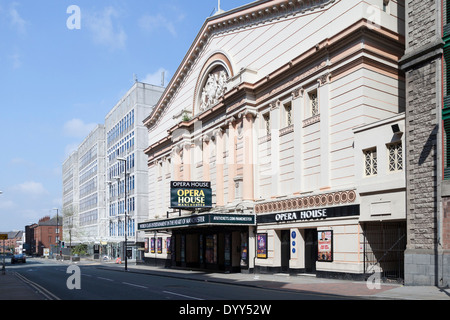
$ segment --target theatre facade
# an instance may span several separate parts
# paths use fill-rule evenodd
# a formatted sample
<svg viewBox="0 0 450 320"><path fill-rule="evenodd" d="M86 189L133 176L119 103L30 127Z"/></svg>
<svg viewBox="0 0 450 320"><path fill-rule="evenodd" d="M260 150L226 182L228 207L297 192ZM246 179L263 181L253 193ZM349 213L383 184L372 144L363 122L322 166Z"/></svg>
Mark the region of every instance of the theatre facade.
<svg viewBox="0 0 450 320"><path fill-rule="evenodd" d="M240 272L266 272L313 273L326 276L363 276L377 270L387 275L402 276L405 226L404 126L404 76L397 64L404 51L404 36L401 22L404 17L404 8L394 1L255 1L225 13L221 11L206 20L156 107L144 122L149 134L149 145L145 152L148 158L149 178L149 220L139 225L139 231L146 234L145 262L163 265Z"/></svg>

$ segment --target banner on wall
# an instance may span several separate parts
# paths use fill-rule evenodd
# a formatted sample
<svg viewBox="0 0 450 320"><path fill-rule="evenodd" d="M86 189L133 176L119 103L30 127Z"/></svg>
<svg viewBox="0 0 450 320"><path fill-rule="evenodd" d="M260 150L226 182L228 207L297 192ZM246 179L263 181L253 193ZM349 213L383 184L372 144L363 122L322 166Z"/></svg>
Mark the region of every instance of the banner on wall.
<svg viewBox="0 0 450 320"><path fill-rule="evenodd" d="M162 239L163 238L159 237L157 239L157 252L158 254L162 254Z"/></svg>
<svg viewBox="0 0 450 320"><path fill-rule="evenodd" d="M155 253L155 238L151 238L150 241L150 247L151 253Z"/></svg>
<svg viewBox="0 0 450 320"><path fill-rule="evenodd" d="M325 231L318 231L318 261L327 262L332 262L333 260L333 249L332 245L333 235L333 231L329 230Z"/></svg>
<svg viewBox="0 0 450 320"><path fill-rule="evenodd" d="M263 259L267 259L267 234L257 234L257 258Z"/></svg>
<svg viewBox="0 0 450 320"><path fill-rule="evenodd" d="M168 237L166 240L166 242L167 254L171 254L171 237Z"/></svg>

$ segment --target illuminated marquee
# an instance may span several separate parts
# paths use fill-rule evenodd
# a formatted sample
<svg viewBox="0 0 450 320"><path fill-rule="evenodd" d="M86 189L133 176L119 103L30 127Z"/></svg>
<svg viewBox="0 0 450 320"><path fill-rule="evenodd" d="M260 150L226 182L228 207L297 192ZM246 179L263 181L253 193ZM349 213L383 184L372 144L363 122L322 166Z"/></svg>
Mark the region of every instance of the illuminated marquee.
<svg viewBox="0 0 450 320"><path fill-rule="evenodd" d="M182 209L210 208L212 207L212 191L210 182L181 181L171 181L171 208Z"/></svg>

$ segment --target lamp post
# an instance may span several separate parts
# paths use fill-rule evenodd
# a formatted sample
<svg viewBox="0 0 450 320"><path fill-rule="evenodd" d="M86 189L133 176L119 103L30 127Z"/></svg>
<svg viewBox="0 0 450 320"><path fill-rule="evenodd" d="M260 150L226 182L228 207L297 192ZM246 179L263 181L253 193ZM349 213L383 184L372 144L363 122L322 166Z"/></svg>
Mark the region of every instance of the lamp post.
<svg viewBox="0 0 450 320"><path fill-rule="evenodd" d="M57 208L53 208L53 210L56 210L57 214L57 218L56 222L57 226L56 231L57 242L57 247L58 253L61 259L62 257L62 253L60 248L59 229L59 217L58 212L59 214L59 209Z"/></svg>
<svg viewBox="0 0 450 320"><path fill-rule="evenodd" d="M3 238L3 258L2 271L2 275L5 275L5 241ZM2 190L1 192L0 190L0 195L3 194Z"/></svg>
<svg viewBox="0 0 450 320"><path fill-rule="evenodd" d="M127 160L124 158L117 157L119 158L115 158L119 161L124 162L124 168L125 166L124 174L125 172L124 179L124 207L125 218L124 222L125 226L124 227L124 251L125 267L125 271L128 271L127 264L127 208Z"/></svg>
<svg viewBox="0 0 450 320"><path fill-rule="evenodd" d="M112 253L112 249L109 243L109 240L112 235L111 232L111 212L112 194L111 190L112 191L111 187L112 185L112 181L106 181L106 182L109 188L108 193L107 200L107 204L109 204L109 213L108 218L104 219L106 220L106 234L110 235L107 239L106 250L106 256L108 256L112 259L116 258L115 257Z"/></svg>

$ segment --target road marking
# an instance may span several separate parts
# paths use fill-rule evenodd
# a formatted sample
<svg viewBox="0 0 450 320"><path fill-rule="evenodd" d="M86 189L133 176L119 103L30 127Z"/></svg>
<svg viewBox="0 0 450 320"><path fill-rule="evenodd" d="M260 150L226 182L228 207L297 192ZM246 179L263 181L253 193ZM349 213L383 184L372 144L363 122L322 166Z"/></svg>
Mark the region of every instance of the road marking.
<svg viewBox="0 0 450 320"><path fill-rule="evenodd" d="M35 289L47 299L50 300L61 300L61 299L46 289L34 282L28 279L24 276L16 272L14 274L20 279L24 282L29 285Z"/></svg>
<svg viewBox="0 0 450 320"><path fill-rule="evenodd" d="M174 295L183 297L196 300L205 300L200 298L184 295L172 292L166 291L162 291L165 293Z"/></svg>
<svg viewBox="0 0 450 320"><path fill-rule="evenodd" d="M96 277L99 279L108 281L112 282L115 280L112 279L100 277Z"/></svg>
<svg viewBox="0 0 450 320"><path fill-rule="evenodd" d="M121 283L124 284L132 286L141 288L148 289L148 287L143 286L135 284L124 282Z"/></svg>

